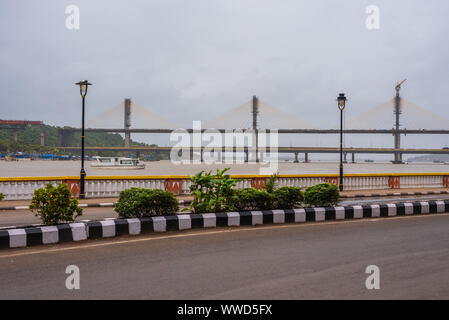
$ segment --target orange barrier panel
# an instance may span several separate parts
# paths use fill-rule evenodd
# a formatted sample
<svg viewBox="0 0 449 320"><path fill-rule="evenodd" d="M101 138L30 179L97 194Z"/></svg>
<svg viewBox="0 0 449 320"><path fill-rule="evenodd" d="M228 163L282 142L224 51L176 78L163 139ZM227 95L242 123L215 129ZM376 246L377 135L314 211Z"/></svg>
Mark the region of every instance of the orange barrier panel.
<svg viewBox="0 0 449 320"><path fill-rule="evenodd" d="M399 189L400 187L400 177L399 177L392 176L388 178L388 186L393 189Z"/></svg>
<svg viewBox="0 0 449 320"><path fill-rule="evenodd" d="M181 195L182 193L182 180L180 179L167 179L164 184L166 192L167 191L169 191L175 195Z"/></svg>

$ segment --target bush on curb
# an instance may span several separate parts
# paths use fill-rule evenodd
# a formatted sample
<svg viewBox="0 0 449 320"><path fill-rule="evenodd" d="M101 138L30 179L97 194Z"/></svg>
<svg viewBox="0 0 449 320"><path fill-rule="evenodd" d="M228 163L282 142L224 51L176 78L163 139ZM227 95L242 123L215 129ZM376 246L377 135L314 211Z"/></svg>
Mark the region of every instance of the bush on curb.
<svg viewBox="0 0 449 320"><path fill-rule="evenodd" d="M193 196L193 199L190 205L190 209L193 213L222 212L235 210L235 206L233 204L233 199L235 191L231 188L236 185L236 180L231 178L229 174L224 174L230 169L228 168L221 170L217 169L216 174L211 174L211 172L206 173L202 171L191 177L192 185L191 183L190 190ZM185 212L188 209L184 209Z"/></svg>
<svg viewBox="0 0 449 320"><path fill-rule="evenodd" d="M149 189L133 187L129 189L121 191L117 202L114 207L120 218L131 218L135 217L137 218L145 216L160 215L174 215L179 209L178 201L172 193L167 191L155 189Z"/></svg>
<svg viewBox="0 0 449 320"><path fill-rule="evenodd" d="M1 202L4 198L4 194L2 193L0 193L0 200Z"/></svg>
<svg viewBox="0 0 449 320"><path fill-rule="evenodd" d="M277 175L276 173L271 175L265 185L265 190L269 193L273 193L275 189L277 182L276 184L278 177L278 173Z"/></svg>
<svg viewBox="0 0 449 320"><path fill-rule="evenodd" d="M290 209L300 207L302 203L304 198L300 188L294 187L285 186L277 189L273 191L273 195L274 203L273 205L275 209Z"/></svg>
<svg viewBox="0 0 449 320"><path fill-rule="evenodd" d="M35 216L39 217L44 225L52 225L64 222L73 222L77 217L82 215L82 208L78 207L78 200L71 198L71 192L64 182L56 187L49 183L46 187L35 190L30 207L31 211L35 213Z"/></svg>
<svg viewBox="0 0 449 320"><path fill-rule="evenodd" d="M338 203L340 195L337 186L333 184L326 183L322 183L306 188L304 195L304 203L307 205L318 207L334 206Z"/></svg>
<svg viewBox="0 0 449 320"><path fill-rule="evenodd" d="M259 190L252 188L247 188L240 190L235 190L234 199L233 203L237 210L241 211L262 210L269 210L273 208L273 198L274 200L273 194L268 193L266 190Z"/></svg>

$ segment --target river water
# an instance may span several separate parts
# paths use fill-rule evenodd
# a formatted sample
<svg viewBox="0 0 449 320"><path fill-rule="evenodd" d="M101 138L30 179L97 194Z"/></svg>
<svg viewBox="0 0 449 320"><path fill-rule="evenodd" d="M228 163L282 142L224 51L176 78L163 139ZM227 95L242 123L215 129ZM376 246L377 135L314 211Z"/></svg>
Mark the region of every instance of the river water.
<svg viewBox="0 0 449 320"><path fill-rule="evenodd" d="M267 165L251 163L249 164L216 164L212 165L198 164L189 164L175 165L168 160L164 161L159 161L145 162L147 168L139 170L119 169L104 169L92 168L89 161L85 162L86 175L93 176L118 175L189 175L194 174L202 170L208 171L230 167L230 174L260 174L260 167L267 167ZM75 176L79 175L80 167L80 161L55 161L35 160L33 161L0 161L0 177L56 176ZM400 164L384 163L348 163L344 165L344 173L434 173L449 172L449 164L423 163ZM307 163L294 163L290 161L288 162L279 162L277 171L281 174L338 174L338 163L334 162L322 162L318 161Z"/></svg>

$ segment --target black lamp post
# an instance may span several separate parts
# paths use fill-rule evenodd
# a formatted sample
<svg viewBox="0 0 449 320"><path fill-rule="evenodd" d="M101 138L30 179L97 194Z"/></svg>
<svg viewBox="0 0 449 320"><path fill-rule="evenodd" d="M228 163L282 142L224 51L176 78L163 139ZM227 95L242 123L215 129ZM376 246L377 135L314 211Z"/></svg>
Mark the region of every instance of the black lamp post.
<svg viewBox="0 0 449 320"><path fill-rule="evenodd" d="M85 103L85 97L87 93L88 87L88 86L93 84L89 83L87 80L83 80L75 84L80 87L80 92L82 99L82 122L81 143L81 160L80 181L80 193L79 198L84 200L85 196L85 179L84 179L86 174L84 168L84 139L85 139L84 135Z"/></svg>
<svg viewBox="0 0 449 320"><path fill-rule="evenodd" d="M338 97L337 98L338 103L338 107L340 110L340 155L339 176L340 174L339 183L339 190L343 192L343 111L345 107L345 103L347 99L344 93L340 93Z"/></svg>

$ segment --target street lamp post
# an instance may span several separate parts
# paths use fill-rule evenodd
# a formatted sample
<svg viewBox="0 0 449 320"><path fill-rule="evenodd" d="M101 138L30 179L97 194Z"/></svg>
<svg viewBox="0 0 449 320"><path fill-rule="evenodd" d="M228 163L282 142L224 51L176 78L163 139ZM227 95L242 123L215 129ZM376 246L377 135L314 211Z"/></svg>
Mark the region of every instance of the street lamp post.
<svg viewBox="0 0 449 320"><path fill-rule="evenodd" d="M340 93L338 97L337 98L338 103L338 107L340 111L340 156L339 175L339 190L343 192L343 111L345 107L345 103L347 99L344 93Z"/></svg>
<svg viewBox="0 0 449 320"><path fill-rule="evenodd" d="M81 159L80 182L80 191L79 198L84 200L85 196L85 176L86 174L84 168L84 142L85 138L84 134L85 118L85 97L87 93L88 87L88 86L93 84L89 83L87 80L83 80L75 84L80 87L80 92L82 99L82 120L81 143Z"/></svg>

